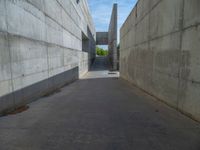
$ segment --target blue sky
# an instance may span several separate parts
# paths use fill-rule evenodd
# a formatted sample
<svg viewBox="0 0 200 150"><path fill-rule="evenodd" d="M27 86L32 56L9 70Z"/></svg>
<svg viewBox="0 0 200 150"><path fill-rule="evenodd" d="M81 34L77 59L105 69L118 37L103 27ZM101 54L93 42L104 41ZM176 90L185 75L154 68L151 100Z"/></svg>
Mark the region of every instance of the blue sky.
<svg viewBox="0 0 200 150"><path fill-rule="evenodd" d="M92 16L95 24L96 30L97 31L107 31L108 29L109 24L112 10L112 7L113 3L118 3L118 30L119 30L124 22L135 5L137 1L138 0L88 0L89 5ZM119 39L118 40L119 42Z"/></svg>

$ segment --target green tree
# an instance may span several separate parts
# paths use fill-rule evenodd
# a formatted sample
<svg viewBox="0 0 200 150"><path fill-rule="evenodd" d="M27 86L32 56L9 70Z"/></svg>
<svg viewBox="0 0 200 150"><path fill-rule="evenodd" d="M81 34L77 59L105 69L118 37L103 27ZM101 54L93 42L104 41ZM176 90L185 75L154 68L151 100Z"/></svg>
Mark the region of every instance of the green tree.
<svg viewBox="0 0 200 150"><path fill-rule="evenodd" d="M105 50L99 47L96 47L96 54L100 56L107 56L108 54L108 50Z"/></svg>

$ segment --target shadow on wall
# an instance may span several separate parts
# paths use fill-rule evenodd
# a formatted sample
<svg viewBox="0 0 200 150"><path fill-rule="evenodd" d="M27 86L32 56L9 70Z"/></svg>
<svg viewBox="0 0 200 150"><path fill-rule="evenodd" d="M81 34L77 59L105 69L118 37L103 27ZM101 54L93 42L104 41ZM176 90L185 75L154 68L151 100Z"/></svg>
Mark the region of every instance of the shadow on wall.
<svg viewBox="0 0 200 150"><path fill-rule="evenodd" d="M18 108L19 107L34 101L35 100L41 97L52 93L62 87L73 82L73 81L78 80L79 76L79 67L76 67L72 69L55 76L51 77L47 79L37 83L11 93L2 97L0 97L0 113L3 114L7 112L12 111Z"/></svg>

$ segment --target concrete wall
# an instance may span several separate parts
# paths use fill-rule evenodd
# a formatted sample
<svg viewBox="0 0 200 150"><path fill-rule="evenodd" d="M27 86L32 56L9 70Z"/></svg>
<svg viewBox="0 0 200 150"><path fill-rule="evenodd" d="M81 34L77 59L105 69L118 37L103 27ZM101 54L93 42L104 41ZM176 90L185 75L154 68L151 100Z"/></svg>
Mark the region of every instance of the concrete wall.
<svg viewBox="0 0 200 150"><path fill-rule="evenodd" d="M96 45L108 45L108 32L96 32Z"/></svg>
<svg viewBox="0 0 200 150"><path fill-rule="evenodd" d="M151 94L195 119L200 121L200 45L200 1L198 0L139 0L135 8L134 8L121 29L120 68L121 77L129 81Z"/></svg>
<svg viewBox="0 0 200 150"><path fill-rule="evenodd" d="M117 18L118 20L117 16L118 16L117 4L114 4L113 7L111 18L111 19L108 31L108 45L109 53L109 57L113 70L117 70L118 68L118 62L117 47Z"/></svg>
<svg viewBox="0 0 200 150"><path fill-rule="evenodd" d="M38 97L78 78L88 71L89 66L95 55L95 46L96 32L88 9L87 0L82 0L78 3L74 0L0 0L0 112L29 102ZM88 48L86 51L82 51L82 34L86 35L88 42Z"/></svg>

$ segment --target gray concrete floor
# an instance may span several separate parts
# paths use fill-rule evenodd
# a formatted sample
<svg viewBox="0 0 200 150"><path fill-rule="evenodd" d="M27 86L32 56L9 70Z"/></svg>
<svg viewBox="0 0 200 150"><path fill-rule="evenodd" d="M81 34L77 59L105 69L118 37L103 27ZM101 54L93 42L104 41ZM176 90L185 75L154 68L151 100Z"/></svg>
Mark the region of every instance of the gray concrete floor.
<svg viewBox="0 0 200 150"><path fill-rule="evenodd" d="M107 68L103 58L97 58L91 72L80 80L62 88L60 92L48 97L45 97L29 105L31 107L26 111L16 115L5 116L0 118L0 150L200 150L200 124L183 115L171 108L144 93L135 87L124 81L116 77L118 75L112 74L108 74Z"/></svg>
<svg viewBox="0 0 200 150"><path fill-rule="evenodd" d="M90 79L105 78L117 78L115 77L119 78L119 72L113 71L109 71L109 67L110 68L108 63L108 59L104 57L97 57L95 62L93 64L90 70L86 75L81 78L82 79Z"/></svg>

